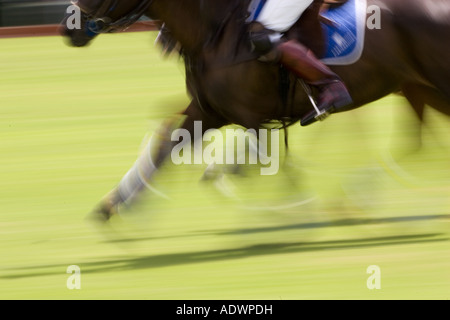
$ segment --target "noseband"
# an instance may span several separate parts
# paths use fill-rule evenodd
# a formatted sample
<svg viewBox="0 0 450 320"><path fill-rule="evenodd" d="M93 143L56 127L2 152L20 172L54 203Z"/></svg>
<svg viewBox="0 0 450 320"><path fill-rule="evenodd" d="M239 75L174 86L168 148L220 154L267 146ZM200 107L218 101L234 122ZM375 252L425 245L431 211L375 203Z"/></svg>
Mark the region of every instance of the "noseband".
<svg viewBox="0 0 450 320"><path fill-rule="evenodd" d="M87 28L94 33L104 33L125 30L137 21L147 10L153 2L155 0L145 0L140 2L138 6L125 15L114 21L109 16L116 8L120 0L104 0L98 9L93 9L87 6L80 3L80 1L73 1L73 4L79 7L88 21Z"/></svg>

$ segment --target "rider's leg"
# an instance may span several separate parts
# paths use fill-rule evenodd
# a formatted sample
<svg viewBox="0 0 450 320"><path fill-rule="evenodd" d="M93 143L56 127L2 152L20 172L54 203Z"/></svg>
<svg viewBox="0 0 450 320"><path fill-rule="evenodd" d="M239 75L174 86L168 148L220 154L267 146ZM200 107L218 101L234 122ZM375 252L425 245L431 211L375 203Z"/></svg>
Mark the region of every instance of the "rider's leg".
<svg viewBox="0 0 450 320"><path fill-rule="evenodd" d="M314 0L267 0L260 14L255 20L267 28L267 29L272 30L283 33L290 29L298 20L309 6L313 3Z"/></svg>
<svg viewBox="0 0 450 320"><path fill-rule="evenodd" d="M318 88L319 92L317 104L321 113L326 112L331 113L352 105L352 100L350 94L341 79L324 64L307 48L298 42L293 40L286 42L281 41L281 34L286 31L300 18L303 13L313 2L313 0L268 0L256 22L252 27L251 40L255 51L257 52L267 60L279 62L289 69L300 78L309 84ZM302 120L302 125L307 125L316 121L315 117L318 113L315 111L306 115Z"/></svg>
<svg viewBox="0 0 450 320"><path fill-rule="evenodd" d="M272 32L268 30L258 30L256 26L256 31L251 33L251 38L254 50L264 56L263 61L268 60L281 63L300 78L310 85L316 87L319 91L317 102L318 109L322 112L332 113L351 106L353 102L351 97L346 87L338 75L336 74L316 57L310 50L297 41L293 40L282 42L276 32ZM316 121L315 117L318 113L314 111L302 117L302 125L307 125Z"/></svg>
<svg viewBox="0 0 450 320"><path fill-rule="evenodd" d="M317 103L318 109L322 112L332 113L348 107L353 103L352 99L346 87L338 75L336 74L324 64L308 49L296 41L292 40L278 45L277 49L280 53L280 62L310 85L317 87L319 90L319 94ZM306 116L302 119L302 125L307 125L315 121L316 111Z"/></svg>

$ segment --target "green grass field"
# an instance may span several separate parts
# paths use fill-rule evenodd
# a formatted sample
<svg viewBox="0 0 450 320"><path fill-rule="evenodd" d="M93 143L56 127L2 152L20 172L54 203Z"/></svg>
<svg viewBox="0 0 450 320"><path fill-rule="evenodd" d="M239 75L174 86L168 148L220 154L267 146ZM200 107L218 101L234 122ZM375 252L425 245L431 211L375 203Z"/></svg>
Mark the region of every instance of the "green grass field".
<svg viewBox="0 0 450 320"><path fill-rule="evenodd" d="M0 39L0 299L372 299L450 299L450 123L448 118L431 110L427 111L427 125L423 133L423 148L413 154L415 120L401 97L391 96L363 108L344 114L335 115L325 122L305 128L297 126L290 129L291 157L285 162L288 167L275 176L261 177L250 169L246 177L228 176L216 183L199 181L205 167L167 165L154 182L171 200L151 195L104 230L99 230L86 221L86 216L104 194L114 187L136 159L144 136L155 129L164 119L187 105L182 65L175 59L163 60L153 45L154 33L130 33L102 36L88 49L67 48L59 37ZM69 290L67 269L71 264L81 267L81 290ZM381 289L369 290L367 268L372 265L380 266Z"/></svg>

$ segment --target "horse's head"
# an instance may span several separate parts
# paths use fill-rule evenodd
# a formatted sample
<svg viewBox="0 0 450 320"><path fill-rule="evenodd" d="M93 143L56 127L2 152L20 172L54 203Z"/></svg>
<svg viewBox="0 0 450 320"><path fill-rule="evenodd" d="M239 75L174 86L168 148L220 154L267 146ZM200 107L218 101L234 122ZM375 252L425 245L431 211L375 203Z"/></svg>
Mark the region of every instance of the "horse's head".
<svg viewBox="0 0 450 320"><path fill-rule="evenodd" d="M145 12L151 4L153 0L129 0L125 1L115 0L79 0L73 2L73 6L69 7L67 14L61 25L60 31L62 35L68 37L70 40L69 44L80 47L85 46L94 38L101 33L120 31L125 29L138 20Z"/></svg>

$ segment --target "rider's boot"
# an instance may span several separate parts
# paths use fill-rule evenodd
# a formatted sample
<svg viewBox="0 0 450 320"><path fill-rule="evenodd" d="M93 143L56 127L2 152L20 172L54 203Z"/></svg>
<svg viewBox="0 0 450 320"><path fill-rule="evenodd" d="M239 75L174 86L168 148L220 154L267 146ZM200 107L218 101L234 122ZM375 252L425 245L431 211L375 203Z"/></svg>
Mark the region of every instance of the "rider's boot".
<svg viewBox="0 0 450 320"><path fill-rule="evenodd" d="M280 62L300 78L310 85L318 88L319 92L317 102L317 106L321 114L330 114L339 111L344 110L352 105L353 101L346 87L338 75L331 71L328 67L315 57L311 50L310 50L296 41L292 40L290 41L281 43L276 47L279 52ZM304 116L301 121L301 125L305 126L315 122L318 115L315 109Z"/></svg>

